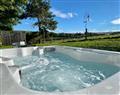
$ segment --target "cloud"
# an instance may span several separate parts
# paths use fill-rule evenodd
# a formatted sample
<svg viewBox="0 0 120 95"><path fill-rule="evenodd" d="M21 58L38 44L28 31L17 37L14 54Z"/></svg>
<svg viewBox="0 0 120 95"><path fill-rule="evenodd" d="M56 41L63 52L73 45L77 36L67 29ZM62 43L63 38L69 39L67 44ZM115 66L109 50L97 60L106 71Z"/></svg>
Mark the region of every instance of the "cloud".
<svg viewBox="0 0 120 95"><path fill-rule="evenodd" d="M120 24L120 18L118 18L112 21L110 22L113 24Z"/></svg>
<svg viewBox="0 0 120 95"><path fill-rule="evenodd" d="M53 32L60 33L84 33L84 29L83 31L78 29L76 30L69 29L71 30L62 28L58 27L60 28L58 28Z"/></svg>
<svg viewBox="0 0 120 95"><path fill-rule="evenodd" d="M107 29L103 30L105 29L100 30L102 29L92 29L88 31L91 31L89 32L96 33L100 33L101 31L101 33L105 32L109 32L111 30Z"/></svg>
<svg viewBox="0 0 120 95"><path fill-rule="evenodd" d="M63 28L58 28L53 32L60 33L85 33L85 32L84 28L83 30L79 29L74 30L70 29L72 30L67 30ZM120 31L120 29L97 29L93 28L95 29L91 29L87 32L96 33L100 33L111 32L115 32Z"/></svg>
<svg viewBox="0 0 120 95"><path fill-rule="evenodd" d="M107 22L108 21L104 20L98 24L103 25L107 24Z"/></svg>
<svg viewBox="0 0 120 95"><path fill-rule="evenodd" d="M58 17L65 19L72 18L78 15L77 13L68 12L66 13L62 12L59 10L53 9L52 7L51 12L54 12L52 13Z"/></svg>
<svg viewBox="0 0 120 95"><path fill-rule="evenodd" d="M54 31L59 33L61 32L64 32L64 29L59 27L60 28L58 28Z"/></svg>
<svg viewBox="0 0 120 95"><path fill-rule="evenodd" d="M120 29L114 29L116 30L111 30L111 32L116 32L120 31Z"/></svg>

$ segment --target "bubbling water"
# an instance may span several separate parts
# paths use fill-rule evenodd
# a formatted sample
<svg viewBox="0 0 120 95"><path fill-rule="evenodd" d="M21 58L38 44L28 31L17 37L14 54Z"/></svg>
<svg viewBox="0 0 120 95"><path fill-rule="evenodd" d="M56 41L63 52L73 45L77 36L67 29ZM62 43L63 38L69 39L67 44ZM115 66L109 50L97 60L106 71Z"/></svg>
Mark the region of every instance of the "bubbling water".
<svg viewBox="0 0 120 95"><path fill-rule="evenodd" d="M91 65L86 62L81 62L73 59L65 55L57 53L50 53L40 56L30 56L24 57L21 61L21 58L15 58L15 60L23 69L22 68L21 84L26 87L33 90L49 92L58 91L62 92L67 91L74 91L95 85L97 83L103 80L109 75L105 74L107 75L104 74L108 71L104 71L102 67L104 67L103 65L95 66L92 63ZM28 66L27 68L23 68L26 66ZM114 72L115 72L118 70L116 69ZM100 68L102 69L98 69L98 67ZM93 65L92 67L90 66ZM29 60L31 61L28 61Z"/></svg>
<svg viewBox="0 0 120 95"><path fill-rule="evenodd" d="M39 58L38 59L34 65L33 66L26 69L22 71L22 84L27 87L35 90L42 91L63 91L72 91L88 87L92 85L97 81L100 81L106 77L99 71L96 71L86 70L84 67L80 66L76 68L76 66L65 64L64 64L60 61L56 59L49 61L47 59L43 59Z"/></svg>

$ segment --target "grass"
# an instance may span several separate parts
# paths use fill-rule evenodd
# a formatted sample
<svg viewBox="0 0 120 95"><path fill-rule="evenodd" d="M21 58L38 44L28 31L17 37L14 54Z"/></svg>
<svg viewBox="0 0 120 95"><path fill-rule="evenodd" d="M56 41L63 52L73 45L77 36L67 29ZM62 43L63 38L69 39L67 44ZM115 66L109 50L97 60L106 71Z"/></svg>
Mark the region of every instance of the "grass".
<svg viewBox="0 0 120 95"><path fill-rule="evenodd" d="M72 42L72 41L65 40L59 41L45 42L47 43L41 44L34 44L34 46L46 46L53 45L68 46L76 47L89 48L99 49L106 50L115 51L119 51L120 53L120 38L116 39L106 39L94 40L82 41L78 40L77 42L77 40Z"/></svg>
<svg viewBox="0 0 120 95"><path fill-rule="evenodd" d="M59 40L53 41L49 41L45 43L38 44L34 44L31 46L46 46L53 45L68 46L76 47L87 48L101 49L103 50L118 51L120 52L120 35L108 35L104 36L105 35L101 36L98 36L88 37L88 39L86 42L83 38L79 39L81 38L73 39ZM0 46L0 48L4 49L5 48L13 48L13 46Z"/></svg>
<svg viewBox="0 0 120 95"><path fill-rule="evenodd" d="M13 48L13 46L8 45L10 46L0 45L0 49L11 48Z"/></svg>

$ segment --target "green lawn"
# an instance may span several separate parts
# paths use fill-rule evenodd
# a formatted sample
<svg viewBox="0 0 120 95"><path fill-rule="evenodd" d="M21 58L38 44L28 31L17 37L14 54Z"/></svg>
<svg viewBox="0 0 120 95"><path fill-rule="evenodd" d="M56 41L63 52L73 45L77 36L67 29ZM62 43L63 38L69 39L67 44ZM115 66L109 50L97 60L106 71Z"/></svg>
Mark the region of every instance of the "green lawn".
<svg viewBox="0 0 120 95"><path fill-rule="evenodd" d="M14 47L9 45L9 46L0 45L0 49L12 48Z"/></svg>
<svg viewBox="0 0 120 95"><path fill-rule="evenodd" d="M63 40L65 41L59 41L47 42L43 44L36 44L33 46L46 46L53 45L68 46L76 47L89 48L100 49L114 51L119 51L120 53L120 38L116 39L105 39L95 40L81 41L77 40L79 41L72 41L74 42L70 41L66 40L68 41Z"/></svg>
<svg viewBox="0 0 120 95"><path fill-rule="evenodd" d="M78 39L71 39L67 40L69 39L65 40L51 41L44 43L38 44L34 44L31 46L46 46L53 45L68 46L76 47L89 48L99 49L106 50L115 51L119 51L120 53L120 38L116 38L106 39L92 39L90 38L86 41ZM1 49L6 48L13 48L13 46L0 46L0 48L3 48Z"/></svg>

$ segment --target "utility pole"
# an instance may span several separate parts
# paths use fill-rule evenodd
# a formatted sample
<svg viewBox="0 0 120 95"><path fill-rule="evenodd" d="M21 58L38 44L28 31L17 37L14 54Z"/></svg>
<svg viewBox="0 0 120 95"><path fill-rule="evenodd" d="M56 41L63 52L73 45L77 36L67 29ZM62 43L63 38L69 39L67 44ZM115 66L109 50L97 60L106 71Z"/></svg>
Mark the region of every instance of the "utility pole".
<svg viewBox="0 0 120 95"><path fill-rule="evenodd" d="M88 30L88 24L90 20L90 15L88 14L87 13L84 17L84 25L85 31L84 36L85 34L85 40L87 40Z"/></svg>

